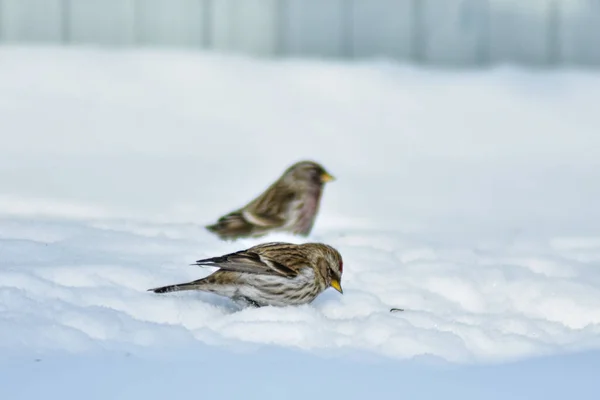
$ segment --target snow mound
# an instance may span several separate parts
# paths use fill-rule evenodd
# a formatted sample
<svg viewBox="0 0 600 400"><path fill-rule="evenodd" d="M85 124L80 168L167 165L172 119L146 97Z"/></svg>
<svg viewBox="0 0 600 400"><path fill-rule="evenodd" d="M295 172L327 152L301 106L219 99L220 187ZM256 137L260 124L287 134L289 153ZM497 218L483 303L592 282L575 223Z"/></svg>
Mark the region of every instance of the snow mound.
<svg viewBox="0 0 600 400"><path fill-rule="evenodd" d="M587 71L537 72L506 69L475 72L446 72L408 68L381 61L356 64L295 61L280 62L214 55L168 52L1 48L0 60L0 349L22 352L141 352L145 349L190 349L210 345L238 349L278 346L322 354L374 354L399 359L431 357L459 363L492 362L600 348L600 168L599 112L600 76ZM188 265L195 260L242 249L267 240L304 241L284 234L226 244L202 228L257 195L291 163L306 158L318 160L339 179L326 187L319 217L309 240L332 244L344 255L343 295L329 289L310 305L293 308L239 309L226 299L202 293L152 294L148 288L200 278L213 271ZM389 313L391 307L404 308L404 312Z"/></svg>
<svg viewBox="0 0 600 400"><path fill-rule="evenodd" d="M148 346L167 347L194 346L195 342L232 346L245 343L287 346L332 354L360 350L403 359L427 355L457 362L492 361L600 347L600 273L594 266L600 258L600 245L590 246L594 238L565 238L531 242L523 238L491 247L442 246L387 233L326 233L317 238L338 248L344 256L347 267L343 278L344 296L328 290L311 305L289 308L240 309L226 299L203 293L151 294L146 288L196 279L212 271L187 265L198 258L252 246L250 239L234 244L222 244L201 229L153 224L112 227L110 223L46 221L3 220L0 247L3 261L0 277L1 317L0 346L8 349L65 350L76 352L103 349L121 350ZM389 313L391 307L403 307L405 312ZM295 240L279 235L272 240Z"/></svg>

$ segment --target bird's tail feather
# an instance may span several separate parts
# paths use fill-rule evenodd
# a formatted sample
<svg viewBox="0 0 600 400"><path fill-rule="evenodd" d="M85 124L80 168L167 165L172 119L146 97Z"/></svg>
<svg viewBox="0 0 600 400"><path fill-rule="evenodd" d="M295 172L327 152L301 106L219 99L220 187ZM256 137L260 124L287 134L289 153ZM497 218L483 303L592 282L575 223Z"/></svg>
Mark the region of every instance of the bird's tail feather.
<svg viewBox="0 0 600 400"><path fill-rule="evenodd" d="M198 283L196 282L191 282L187 283L179 284L165 286L151 289L147 290L156 293L164 293L180 291L193 290L198 288Z"/></svg>

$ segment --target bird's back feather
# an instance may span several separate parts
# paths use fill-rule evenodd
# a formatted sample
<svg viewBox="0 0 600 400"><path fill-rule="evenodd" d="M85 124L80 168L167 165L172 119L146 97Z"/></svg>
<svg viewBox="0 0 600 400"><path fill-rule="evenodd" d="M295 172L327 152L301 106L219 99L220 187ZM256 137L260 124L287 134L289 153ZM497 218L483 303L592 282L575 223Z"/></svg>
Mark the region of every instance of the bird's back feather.
<svg viewBox="0 0 600 400"><path fill-rule="evenodd" d="M206 229L216 234L223 239L232 239L245 236L250 236L254 230L254 226L245 219L240 211L235 211L222 217L214 224L206 226Z"/></svg>
<svg viewBox="0 0 600 400"><path fill-rule="evenodd" d="M249 249L216 257L196 261L195 265L218 267L226 271L231 271L267 275L277 275L287 277L294 277L299 273L297 268L286 265L289 260L278 256L279 252L275 250L286 244L275 242L255 246Z"/></svg>

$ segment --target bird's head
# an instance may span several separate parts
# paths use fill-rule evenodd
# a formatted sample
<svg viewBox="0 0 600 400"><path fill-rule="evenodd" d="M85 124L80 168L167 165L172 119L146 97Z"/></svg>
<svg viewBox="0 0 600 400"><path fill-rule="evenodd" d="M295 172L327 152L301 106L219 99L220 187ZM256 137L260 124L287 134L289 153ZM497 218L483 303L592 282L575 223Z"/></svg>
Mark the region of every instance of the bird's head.
<svg viewBox="0 0 600 400"><path fill-rule="evenodd" d="M314 246L311 252L316 258L315 263L319 269L319 273L325 280L326 287L332 287L343 295L343 290L341 286L341 281L343 270L343 260L341 255L337 250L330 246L319 243L310 243L303 246Z"/></svg>
<svg viewBox="0 0 600 400"><path fill-rule="evenodd" d="M324 167L317 163L312 161L301 161L289 167L283 174L283 179L287 181L300 182L321 186L336 179L326 171Z"/></svg>

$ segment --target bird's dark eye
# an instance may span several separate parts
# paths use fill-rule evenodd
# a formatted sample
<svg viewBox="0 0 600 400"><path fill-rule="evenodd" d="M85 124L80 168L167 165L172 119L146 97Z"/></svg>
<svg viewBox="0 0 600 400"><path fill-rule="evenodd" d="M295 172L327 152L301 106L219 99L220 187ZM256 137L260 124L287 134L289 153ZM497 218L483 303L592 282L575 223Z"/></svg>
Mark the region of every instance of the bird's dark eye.
<svg viewBox="0 0 600 400"><path fill-rule="evenodd" d="M311 179L316 182L321 182L321 178L322 172L317 169L312 169L311 172Z"/></svg>
<svg viewBox="0 0 600 400"><path fill-rule="evenodd" d="M341 259L339 263L339 268L341 274L343 271L343 262Z"/></svg>

